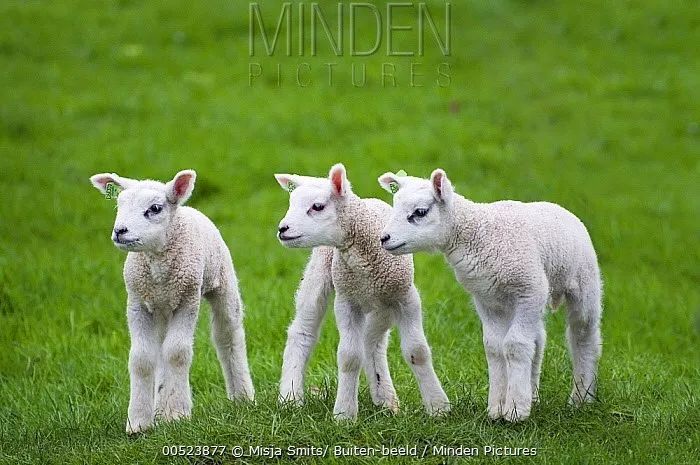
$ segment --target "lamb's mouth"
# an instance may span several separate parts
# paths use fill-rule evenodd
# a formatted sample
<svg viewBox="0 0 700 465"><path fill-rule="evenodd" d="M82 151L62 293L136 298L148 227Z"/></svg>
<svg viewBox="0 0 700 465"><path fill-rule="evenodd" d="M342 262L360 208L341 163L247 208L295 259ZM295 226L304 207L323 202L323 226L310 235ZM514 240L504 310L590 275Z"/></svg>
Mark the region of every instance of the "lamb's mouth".
<svg viewBox="0 0 700 465"><path fill-rule="evenodd" d="M285 236L281 234L279 234L278 237L281 241L285 242L292 241L298 239L302 237L302 235L292 236Z"/></svg>
<svg viewBox="0 0 700 465"><path fill-rule="evenodd" d="M385 250L390 251L394 251L406 245L406 242L404 242L402 243L392 247L385 247Z"/></svg>
<svg viewBox="0 0 700 465"><path fill-rule="evenodd" d="M130 239L132 240L124 239L113 239L115 246L124 248L128 248L136 245L140 243L140 239Z"/></svg>

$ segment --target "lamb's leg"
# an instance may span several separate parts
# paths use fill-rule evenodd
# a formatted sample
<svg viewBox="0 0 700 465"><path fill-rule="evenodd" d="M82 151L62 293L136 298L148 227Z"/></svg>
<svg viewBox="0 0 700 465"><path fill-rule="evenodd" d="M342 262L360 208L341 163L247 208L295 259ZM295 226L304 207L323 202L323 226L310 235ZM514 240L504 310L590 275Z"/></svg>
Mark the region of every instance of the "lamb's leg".
<svg viewBox="0 0 700 465"><path fill-rule="evenodd" d="M539 393L539 389L542 363L546 344L546 331L543 324L540 328L535 340L535 351L532 363L532 368L531 379L533 403L539 402L540 398Z"/></svg>
<svg viewBox="0 0 700 465"><path fill-rule="evenodd" d="M288 330L288 336L284 353L279 398L280 402L292 402L298 404L303 403L304 387L304 375L309 358L318 338L322 321L327 309L328 298L333 288L332 283L331 271L332 249L324 247L317 247L313 251L309 262L304 273L304 277L296 294L296 315Z"/></svg>
<svg viewBox="0 0 700 465"><path fill-rule="evenodd" d="M374 404L387 409L394 413L399 411L399 401L390 375L387 358L388 338L393 319L390 314L374 312L368 315L365 326L364 355L365 371L370 392Z"/></svg>
<svg viewBox="0 0 700 465"><path fill-rule="evenodd" d="M189 377L189 371L192 360L194 334L199 308L199 301L179 307L172 315L166 327L165 337L161 349L162 378L156 392L156 415L168 421L190 416L192 405Z"/></svg>
<svg viewBox="0 0 700 465"><path fill-rule="evenodd" d="M488 401L488 412L489 418L495 420L503 417L507 388L507 364L503 350L503 341L508 330L507 326L508 322L499 317L498 313L493 311L489 311L484 305L475 299L476 308L482 323L482 336L488 367L489 384Z"/></svg>
<svg viewBox="0 0 700 465"><path fill-rule="evenodd" d="M580 294L569 298L567 304L568 309L567 320L567 339L573 363L573 387L569 401L574 405L595 401L596 396L597 372L598 361L602 350L601 344L600 321L602 312L600 283L597 279L587 288L583 288Z"/></svg>
<svg viewBox="0 0 700 465"><path fill-rule="evenodd" d="M336 296L335 305L336 320L340 338L337 354L338 376L337 394L334 409L334 415L337 420L351 420L356 418L358 410L358 391L359 375L362 363L363 332L365 316L359 309L355 309L348 301L341 296Z"/></svg>
<svg viewBox="0 0 700 465"><path fill-rule="evenodd" d="M254 389L251 378L247 358L245 334L243 326L243 318L242 305L238 291L234 288L206 297L212 306L212 338L214 342L225 380L228 398L232 400L254 400Z"/></svg>
<svg viewBox="0 0 700 465"><path fill-rule="evenodd" d="M432 363L431 351L426 339L423 328L420 297L414 285L397 312L397 317L403 356L411 368L417 380L425 408L428 414L435 415L448 412L450 408L449 400L444 392L435 372Z"/></svg>
<svg viewBox="0 0 700 465"><path fill-rule="evenodd" d="M131 434L146 430L152 426L154 418L154 378L158 361L159 351L158 335L155 326L153 315L137 304L130 304L127 313L128 324L131 341L131 347L129 357L130 389L130 397L126 427L127 433Z"/></svg>
<svg viewBox="0 0 700 465"><path fill-rule="evenodd" d="M533 400L532 379L533 364L535 360L536 342L537 336L544 331L543 322L543 310L547 298L539 299L535 298L520 301L515 307L513 318L507 333L503 341L503 350L507 365L508 382L503 419L514 422L525 420L529 417Z"/></svg>

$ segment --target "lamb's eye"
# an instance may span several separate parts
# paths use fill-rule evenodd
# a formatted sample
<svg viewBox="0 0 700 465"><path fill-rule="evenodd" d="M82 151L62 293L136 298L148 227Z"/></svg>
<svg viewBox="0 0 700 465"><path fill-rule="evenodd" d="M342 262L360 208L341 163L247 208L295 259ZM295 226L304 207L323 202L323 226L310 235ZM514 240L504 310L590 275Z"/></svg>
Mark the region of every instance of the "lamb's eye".
<svg viewBox="0 0 700 465"><path fill-rule="evenodd" d="M428 209L423 208L419 208L414 211L412 216L419 217L423 217L428 213Z"/></svg>
<svg viewBox="0 0 700 465"><path fill-rule="evenodd" d="M145 213L146 218L147 217L157 214L161 212L163 208L163 206L158 204L152 204Z"/></svg>
<svg viewBox="0 0 700 465"><path fill-rule="evenodd" d="M319 212L325 209L325 205L318 203L316 203L312 205L312 209L315 211Z"/></svg>

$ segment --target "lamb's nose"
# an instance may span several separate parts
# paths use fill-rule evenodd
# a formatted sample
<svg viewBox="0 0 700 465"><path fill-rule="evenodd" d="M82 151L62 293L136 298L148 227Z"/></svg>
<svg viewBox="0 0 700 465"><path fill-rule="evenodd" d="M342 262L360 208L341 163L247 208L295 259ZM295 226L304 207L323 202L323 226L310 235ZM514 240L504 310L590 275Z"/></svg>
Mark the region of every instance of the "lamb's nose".
<svg viewBox="0 0 700 465"><path fill-rule="evenodd" d="M114 233L116 237L120 237L119 236L128 232L128 230L126 227L122 227L120 228L114 228Z"/></svg>
<svg viewBox="0 0 700 465"><path fill-rule="evenodd" d="M289 226L285 225L280 227L279 228L278 230L279 234L283 234L285 232L289 230Z"/></svg>
<svg viewBox="0 0 700 465"><path fill-rule="evenodd" d="M390 240L390 235L388 234L384 234L380 239L381 243L383 244Z"/></svg>

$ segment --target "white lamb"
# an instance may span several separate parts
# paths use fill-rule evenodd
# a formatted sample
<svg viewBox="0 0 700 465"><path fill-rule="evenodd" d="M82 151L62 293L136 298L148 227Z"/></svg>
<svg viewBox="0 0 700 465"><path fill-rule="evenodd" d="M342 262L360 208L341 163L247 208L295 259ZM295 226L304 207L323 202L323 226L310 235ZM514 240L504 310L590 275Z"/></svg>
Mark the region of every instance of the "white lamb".
<svg viewBox="0 0 700 465"><path fill-rule="evenodd" d="M433 369L430 349L424 335L419 294L413 283L413 269L412 256L394 257L382 249L377 238L391 210L389 205L377 199L362 199L353 193L343 164L332 166L328 179L285 174L274 175L282 188L290 192L290 208L280 224L278 236L281 243L288 247L314 247L296 298L296 317L289 328L281 376L280 400L300 403L303 399L304 374L311 351L317 340L330 293L335 288L335 312L340 338L337 354L338 370L338 383L334 414L338 420L356 418L358 407L358 381L360 370L364 365L373 402L394 412L398 410L398 401L389 371L386 357L388 334L394 323L398 324L403 355L415 374L427 413L432 415L450 410L449 402Z"/></svg>
<svg viewBox="0 0 700 465"><path fill-rule="evenodd" d="M597 365L601 350L600 320L601 316L601 283L596 254L586 228L576 216L558 205L544 202L528 203L506 201L484 204L472 202L453 192L453 187L443 171L439 169L433 172L430 180L387 173L379 178L380 185L395 194L393 216L379 238L385 249L396 255L413 253L422 250L442 252L455 271L457 279L472 294L483 329L483 340L488 363L489 379L488 413L492 419L503 418L510 421L524 420L530 415L532 401L537 401L541 366L546 336L543 319L547 303L554 309L565 301L567 308L567 336L573 363L573 389L569 400L576 405L593 400L595 396Z"/></svg>
<svg viewBox="0 0 700 465"><path fill-rule="evenodd" d="M248 368L244 330L242 324L243 310L230 253L215 225L199 211L182 205L192 194L196 175L193 170L180 171L168 184L150 180L134 180L107 173L91 176L91 182L100 192L107 193L113 186L121 190L117 199L118 208L112 238L116 247L128 252L124 267L124 276L127 292L127 313L131 342L129 361L130 383L130 398L126 428L128 433L136 433L150 428L156 417L171 420L190 416L192 405L189 378L194 334L201 298L206 298L212 306L212 335L223 371L228 395L232 399L253 399L254 391Z"/></svg>

